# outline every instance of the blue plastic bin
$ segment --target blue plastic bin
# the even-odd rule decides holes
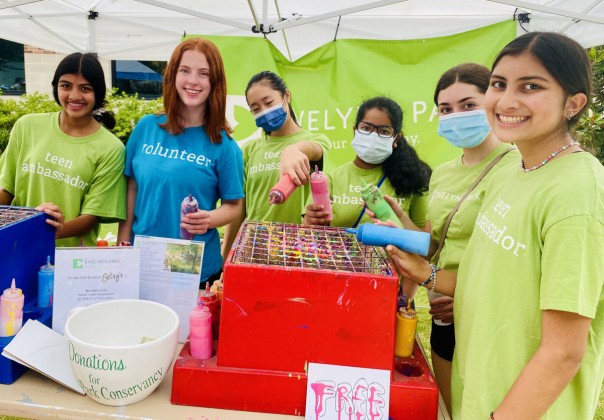
[[[45,213],[40,213],[30,208],[6,206],[0,206],[0,294],[11,285],[11,280],[15,278],[17,287],[22,289],[25,299],[23,323],[30,319],[35,319],[50,327],[52,318],[52,308],[37,308],[37,274],[41,266],[45,264],[47,256],[51,255],[51,261],[54,261],[55,239],[55,229],[45,222],[48,217]],[[0,384],[11,384],[26,372],[27,368],[0,355]],[[12,337],[0,337],[0,353],[12,339]]]

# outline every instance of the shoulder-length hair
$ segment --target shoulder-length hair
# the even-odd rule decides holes
[[[180,99],[175,86],[175,81],[184,51],[194,50],[204,54],[209,64],[211,90],[206,104],[204,127],[212,143],[221,144],[221,131],[225,131],[228,137],[232,138],[233,131],[226,118],[226,105],[227,87],[224,66],[219,50],[211,41],[200,38],[191,38],[180,43],[173,52],[165,70],[163,85],[163,100],[167,121],[160,126],[172,134],[181,134],[184,130],[183,120],[179,114],[179,103]]]
[[[58,84],[61,77],[66,74],[79,74],[89,82],[93,89],[95,100],[93,107],[93,117],[98,121],[109,129],[113,129],[116,124],[115,118],[112,112],[103,108],[107,105],[106,98],[106,91],[107,91],[103,69],[96,55],[88,53],[75,52],[64,57],[56,68],[51,84],[54,98],[57,104],[61,105],[58,95]]]

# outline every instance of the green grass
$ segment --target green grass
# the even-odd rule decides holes
[[[430,350],[431,348],[429,339],[431,327],[431,318],[428,312],[428,309],[419,308],[417,312],[418,316],[418,322],[417,331],[429,362],[431,365],[430,354]],[[596,413],[594,418],[598,420],[604,420],[604,388],[601,393]],[[107,233],[110,232],[114,235],[117,235],[117,224],[111,224],[109,225],[101,225],[99,237],[104,238]],[[427,295],[424,289],[420,289],[416,298],[416,306],[429,306]],[[0,420],[5,420],[4,418],[0,417]]]

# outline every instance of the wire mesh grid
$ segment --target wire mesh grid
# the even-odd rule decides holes
[[[234,245],[234,250],[231,263],[236,264],[258,264],[293,268],[314,269],[386,275],[391,276],[392,272],[384,251],[380,248],[364,245],[356,240],[356,236],[347,232],[342,228],[318,226],[305,226],[290,224],[255,222],[248,221],[242,225],[237,242]]]
[[[40,213],[35,210],[31,208],[17,207],[4,206],[0,206],[0,229],[12,224],[28,218]]]

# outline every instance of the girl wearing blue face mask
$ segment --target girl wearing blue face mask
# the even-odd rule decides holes
[[[470,236],[484,195],[486,183],[506,161],[518,159],[518,153],[508,145],[500,143],[491,130],[484,108],[485,93],[489,87],[490,69],[477,64],[465,63],[449,69],[439,78],[434,95],[434,101],[439,113],[438,133],[454,146],[463,149],[463,155],[435,168],[430,181],[430,202],[428,207],[426,227],[430,229],[432,240],[431,252],[429,256],[432,266],[449,271],[456,272]],[[433,319],[430,342],[434,373],[440,390],[448,410],[451,411],[451,370],[455,340],[453,321],[453,298],[428,291]],[[407,293],[413,296],[417,288],[414,282],[404,283]],[[452,211],[455,216],[447,223]],[[402,212],[394,206],[398,215]],[[460,200],[469,191],[466,197]]]
[[[327,173],[332,201],[333,219],[329,219],[327,213],[319,206],[312,203],[312,197],[306,208],[305,224],[326,225],[345,227],[354,227],[361,223],[371,222],[370,216],[364,208],[360,192],[364,184],[375,184],[383,194],[394,198],[400,206],[409,214],[412,221],[419,226],[424,226],[427,203],[427,196],[423,193],[427,191],[431,170],[427,164],[420,160],[416,152],[406,141],[402,133],[403,112],[400,106],[388,97],[375,97],[363,102],[357,113],[352,144],[356,154],[354,160]]]
[[[291,103],[291,93],[279,75],[269,71],[263,71],[253,76],[248,83],[246,90],[246,98],[258,127],[263,129],[262,136],[245,144],[242,148],[244,163],[245,208],[239,219],[227,227],[223,249],[223,257],[227,253],[243,219],[258,221],[266,221],[298,224],[302,222],[303,209],[310,191],[309,180],[311,170],[316,164],[322,167],[324,154],[331,148],[331,143],[325,135],[318,133],[311,133],[301,128],[297,122]],[[287,173],[298,187],[285,202],[277,205],[270,204],[268,198],[271,188]]]

